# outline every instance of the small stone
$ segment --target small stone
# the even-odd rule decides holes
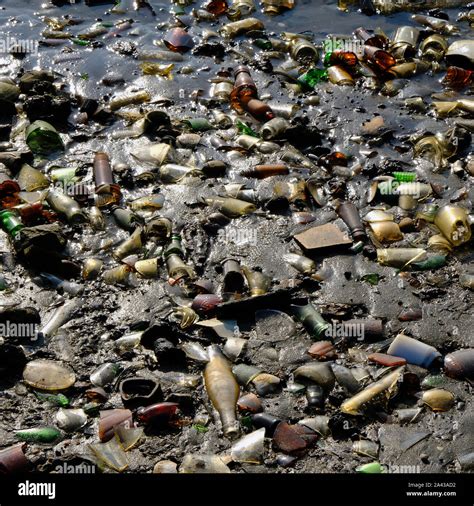
[[[278,377],[267,373],[263,373],[256,376],[252,381],[252,382],[260,396],[264,396],[268,394],[275,393],[279,389],[281,380]]]
[[[156,474],[177,474],[177,465],[176,463],[169,460],[164,460],[156,463],[153,469],[153,473]]]
[[[237,405],[239,410],[244,412],[257,413],[263,411],[262,405],[260,400],[257,395],[253,394],[254,393],[249,393],[239,398]]]
[[[362,126],[361,130],[363,134],[368,134],[372,135],[376,133],[378,130],[384,126],[384,120],[382,116],[375,116],[375,117],[368,121],[362,124]]]
[[[404,232],[413,232],[415,229],[414,221],[410,218],[406,217],[399,222],[399,228]]]

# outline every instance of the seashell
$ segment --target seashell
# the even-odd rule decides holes
[[[451,409],[454,405],[454,395],[450,392],[446,390],[440,389],[432,389],[424,392],[422,397],[422,401],[427,405],[434,411],[447,411]]]
[[[50,391],[64,390],[72,386],[76,382],[76,377],[72,369],[57,362],[50,360],[42,359],[38,359],[29,362],[26,366],[23,372],[23,381],[34,388]]]

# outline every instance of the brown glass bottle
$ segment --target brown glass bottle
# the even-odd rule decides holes
[[[357,207],[351,202],[343,202],[338,206],[337,211],[338,214],[347,225],[355,241],[360,241],[366,238],[365,230],[360,217]]]
[[[264,102],[258,99],[251,99],[244,103],[243,109],[256,119],[261,122],[265,122],[274,118],[275,116],[270,106]]]
[[[339,65],[346,67],[354,67],[358,64],[358,59],[355,53],[347,51],[334,51],[326,56],[324,63],[328,66]]]
[[[387,52],[382,50],[375,46],[370,46],[366,45],[364,48],[364,54],[366,58],[371,64],[376,66],[379,69],[383,71],[387,71],[396,64],[395,58]]]
[[[236,110],[241,113],[243,112],[243,105],[253,98],[258,98],[258,93],[256,85],[251,76],[248,67],[244,66],[240,66],[235,69],[234,74],[235,81],[233,90],[230,97],[232,107]]]
[[[354,35],[366,45],[378,47],[380,49],[386,48],[388,44],[388,40],[382,35],[371,33],[362,27],[358,27],[354,32]]]
[[[93,170],[95,185],[96,197],[97,201],[96,203],[99,208],[110,204],[118,204],[121,198],[120,187],[115,183],[109,158],[107,154],[102,152],[97,152],[95,155],[93,165]]]
[[[263,164],[261,165],[257,165],[252,169],[246,171],[242,171],[241,174],[245,177],[254,177],[259,179],[263,179],[269,177],[277,175],[285,175],[289,174],[289,170],[287,166],[283,164]]]
[[[217,16],[218,16],[222,15],[226,13],[228,9],[228,5],[226,0],[209,0],[209,1],[205,3],[204,8],[209,12]]]
[[[191,36],[183,29],[178,27],[171,30],[166,34],[163,40],[165,44],[171,51],[178,52],[182,53],[188,51],[194,47],[194,42]]]
[[[447,68],[447,72],[442,82],[446,85],[452,88],[462,88],[468,85],[473,82],[473,76],[474,72],[471,70],[467,70],[459,67],[451,66]]]

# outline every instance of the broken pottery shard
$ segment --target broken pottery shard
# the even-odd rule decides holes
[[[281,422],[277,427],[273,436],[273,445],[275,449],[290,454],[303,452],[309,447],[316,442],[318,435],[317,433],[308,427],[300,424],[295,425],[291,425],[285,422]]]
[[[372,353],[367,357],[369,361],[377,363],[384,366],[391,367],[404,365],[407,363],[405,358],[393,356],[381,353]]]
[[[341,231],[336,225],[330,223],[324,225],[313,227],[305,231],[295,235],[294,238],[300,246],[309,251],[332,247],[337,247],[351,245],[352,243],[347,234]]]

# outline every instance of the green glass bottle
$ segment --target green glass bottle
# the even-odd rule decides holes
[[[260,49],[269,50],[273,49],[273,46],[271,42],[267,39],[257,39],[252,43]]]
[[[61,437],[61,432],[57,429],[53,427],[42,427],[40,428],[35,428],[27,429],[16,431],[15,435],[19,439],[26,442],[43,443],[49,443],[53,442],[57,440]]]
[[[184,257],[184,251],[182,246],[181,237],[179,234],[172,234],[171,239],[169,243],[164,250],[163,254],[165,259],[169,257],[170,255],[175,254],[181,257]]]
[[[24,226],[19,218],[16,213],[10,210],[2,210],[0,213],[0,225],[4,231],[6,231],[11,237],[15,237],[18,233]]]
[[[26,131],[26,142],[33,153],[38,154],[48,154],[60,150],[64,150],[64,145],[60,136],[54,127],[50,124],[41,120],[37,120],[28,127]]]
[[[331,66],[331,62],[330,62],[332,54],[332,52],[327,52],[324,57],[323,63],[325,67],[327,67]]]
[[[72,42],[77,45],[82,46],[88,46],[92,43],[90,41],[78,39],[79,38],[72,38],[71,41]]]
[[[193,118],[189,119],[182,121],[189,126],[190,126],[193,131],[204,131],[209,130],[214,128],[212,124],[209,122],[207,118]]]
[[[309,304],[303,306],[293,305],[291,307],[295,316],[304,326],[309,333],[314,337],[318,338],[323,335],[330,326],[330,324],[324,320],[321,314],[315,309],[313,305],[309,303]]]
[[[398,182],[412,182],[416,180],[417,175],[416,173],[408,172],[393,172],[393,175]]]

